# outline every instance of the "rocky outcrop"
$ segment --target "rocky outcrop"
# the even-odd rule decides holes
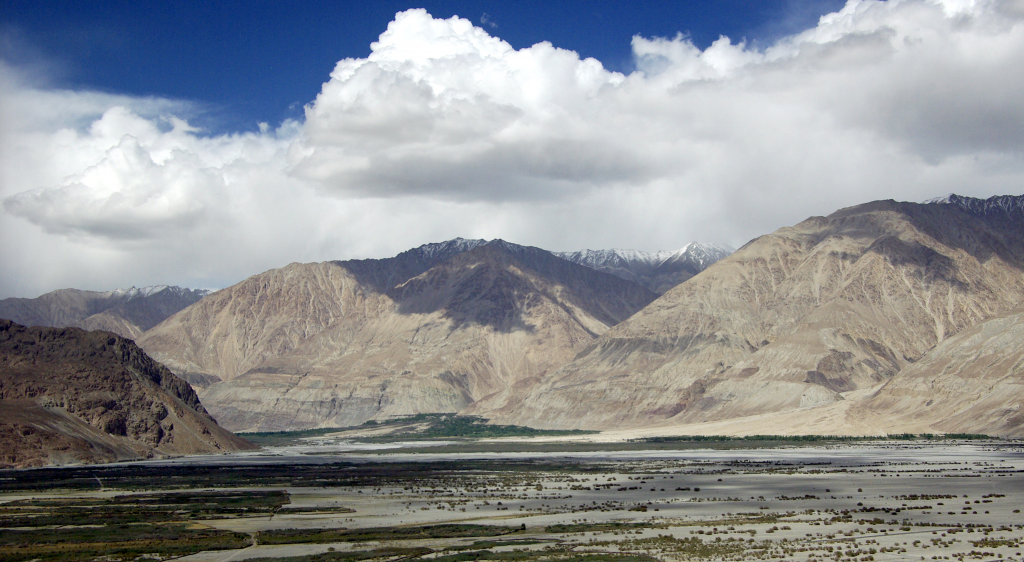
[[[66,289],[51,292],[36,298],[11,298],[0,300],[0,317],[28,326],[78,327],[88,330],[107,330],[131,339],[136,339],[144,332],[173,314],[196,302],[210,292],[205,290],[194,290],[177,287],[158,286],[152,287],[123,289],[101,292]]]
[[[131,341],[108,332],[88,332],[75,328],[26,327],[0,319],[0,465],[9,467],[74,462],[98,462],[178,454],[206,453],[254,448],[251,444],[222,429],[207,412],[190,386],[147,355]]]
[[[292,265],[258,275],[217,293],[184,310],[144,335],[139,343],[156,358],[190,380],[206,379],[200,387],[203,402],[226,427],[235,430],[273,430],[358,424],[369,419],[428,412],[487,411],[517,403],[526,392],[611,327],[652,301],[657,295],[631,282],[559,259],[546,251],[499,241],[478,244],[430,245],[389,259]]]
[[[511,408],[491,413],[496,421],[543,427],[572,428],[615,428],[669,422],[682,424],[742,417],[824,405],[845,399],[843,394],[887,382],[937,345],[966,329],[1015,309],[1024,299],[1024,227],[1013,198],[993,206],[954,197],[928,205],[881,201],[842,210],[827,217],[816,217],[751,241],[737,252],[670,291],[625,322],[608,331]]]

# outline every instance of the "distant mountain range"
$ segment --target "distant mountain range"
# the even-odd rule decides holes
[[[212,294],[173,288],[104,293],[64,290],[35,299],[0,300],[0,312],[22,323],[113,326],[133,335],[146,352],[193,385],[206,409],[230,430],[276,430],[356,425],[367,420],[430,412],[458,412],[531,427],[605,429],[655,427],[664,432],[871,434],[890,432],[966,432],[1024,437],[1024,195],[980,199],[952,195],[923,203],[875,201],[806,220],[752,240],[738,250],[696,243],[668,252],[605,250],[553,253],[500,240],[456,240],[420,246],[391,258],[295,264],[262,273]]]
[[[576,264],[608,273],[643,286],[660,294],[699,273],[717,261],[736,251],[729,247],[697,242],[693,242],[678,250],[651,252],[626,249],[596,250],[585,250],[574,252],[550,252],[556,256]],[[456,255],[486,244],[506,242],[499,240],[489,242],[485,240],[456,238],[445,242],[427,244],[402,253],[395,257],[382,260],[348,260],[352,267],[362,270],[364,280],[372,280],[382,287],[387,286],[409,276],[413,271],[423,271]]]
[[[205,290],[195,290],[169,286],[152,286],[152,287],[121,289],[103,292],[64,289],[51,292],[36,298],[11,298],[0,300],[0,318],[7,319],[26,326],[79,327],[88,330],[107,330],[128,338],[134,339],[171,315],[196,302],[210,292]]]
[[[152,355],[200,388],[201,401],[224,426],[233,430],[274,430],[359,424],[368,419],[420,413],[461,411],[470,406],[497,408],[516,403],[520,397],[607,330],[653,301],[658,295],[637,284],[562,259],[542,249],[495,240],[489,242],[456,240],[419,247],[387,259],[298,264],[260,274],[209,296],[145,333],[138,343]]]
[[[661,294],[701,272],[716,262],[736,251],[729,247],[693,242],[676,251],[647,252],[621,249],[603,250],[584,250],[576,252],[555,252],[555,255],[572,262],[612,274],[624,279],[638,283],[655,292]]]
[[[78,327],[89,330],[107,330],[129,338],[135,339],[173,314],[195,303],[213,291],[202,289],[191,289],[174,286],[159,285],[139,288],[118,289],[103,292],[74,289],[61,289],[33,298],[10,298],[0,300],[0,317],[27,326]],[[646,252],[631,250],[585,250],[581,252],[554,252],[558,257],[632,281],[660,293],[694,275],[733,251],[729,248],[694,242],[677,251]],[[348,260],[349,268],[360,276],[360,280],[380,288],[386,288],[459,254],[489,243],[485,240],[456,238],[445,242],[425,244],[391,258],[379,259]]]

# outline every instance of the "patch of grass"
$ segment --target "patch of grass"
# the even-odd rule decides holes
[[[287,493],[282,491],[211,492],[157,493],[116,496],[112,498],[68,498],[12,501],[0,505],[0,560],[9,561],[34,560],[46,561],[133,560],[144,554],[154,554],[165,558],[182,556],[201,551],[244,548],[252,542],[248,534],[193,526],[191,520],[264,515],[275,512],[290,501]]]
[[[790,442],[798,443],[819,442],[850,442],[873,441],[891,441],[940,440],[944,439],[967,440],[983,440],[992,439],[990,435],[961,433],[953,434],[921,434],[903,433],[884,436],[813,435],[762,435],[740,436],[692,435],[650,437],[634,439],[630,442],[650,443],[695,442]]]
[[[313,437],[317,437],[346,430],[351,428],[319,428],[312,429],[289,431],[265,432],[243,432],[237,434],[256,445],[265,446],[279,446],[291,444],[300,439]]]
[[[346,542],[359,542],[383,540],[397,540],[503,536],[523,530],[523,528],[485,525],[461,524],[444,524],[428,526],[408,527],[384,527],[347,530],[349,529],[294,529],[263,531],[258,534],[258,543],[263,544],[284,544]]]
[[[407,418],[398,418],[391,423],[412,423],[429,422],[430,426],[424,431],[412,433],[402,433],[391,436],[395,438],[402,437],[407,438],[412,436],[431,439],[442,438],[485,438],[508,437],[555,436],[581,435],[597,433],[596,431],[576,430],[540,430],[524,426],[508,425],[494,425],[488,424],[488,419],[476,416],[461,416],[449,414],[421,414]]]
[[[223,491],[219,492],[194,492],[123,495],[110,498],[78,498],[43,500],[21,500],[0,504],[0,528],[29,527],[43,527],[51,525],[74,526],[99,524],[109,526],[143,523],[149,524],[190,520],[262,515],[273,513],[291,501],[286,491],[257,491],[243,492]],[[4,538],[0,536],[0,544],[4,544]]]
[[[293,557],[257,558],[247,559],[251,562],[345,562],[355,562],[367,560],[407,560],[414,559],[433,552],[430,548],[417,547],[419,548],[386,548],[364,551],[327,552],[318,554]]]
[[[157,554],[163,557],[182,556],[206,550],[216,550],[244,548],[250,544],[249,536],[242,533],[205,529],[192,529],[184,524],[170,525],[130,525],[100,526],[93,528],[68,528],[19,531],[6,530],[0,534],[3,538],[0,547],[0,560],[12,562],[34,560],[49,562],[78,562],[100,558],[107,560],[133,560],[143,554]]]
[[[539,562],[657,562],[656,558],[643,555],[619,553],[576,553],[564,548],[532,551],[528,550],[505,552],[493,552],[489,550],[476,550],[445,554],[448,550],[435,557],[428,559],[434,562],[470,562],[484,560]],[[253,562],[320,562],[382,560],[414,560],[435,552],[426,548],[391,548],[365,551],[331,552],[293,557],[279,558],[265,558],[249,559]]]
[[[545,551],[527,551],[495,552],[482,550],[439,556],[430,560],[437,562],[471,562],[481,560],[524,561],[593,562],[658,562],[658,559],[649,556],[625,553],[577,553],[567,550]]]
[[[375,427],[412,426],[408,429],[399,430],[384,436],[363,438],[359,441],[374,442],[390,442],[398,440],[419,439],[466,439],[509,437],[564,436],[599,433],[597,431],[579,430],[542,430],[524,426],[487,424],[488,419],[477,416],[462,416],[451,413],[427,413],[393,418],[386,420],[369,420],[360,426],[340,428],[323,428],[292,431],[238,433],[246,439],[261,446],[277,446],[290,444],[300,439],[321,436],[360,428]]]
[[[545,531],[551,533],[573,533],[586,532],[607,531],[630,530],[649,528],[658,528],[659,526],[654,524],[642,522],[635,522],[631,523],[623,522],[609,522],[607,523],[589,523],[567,524],[556,524],[545,527]]]

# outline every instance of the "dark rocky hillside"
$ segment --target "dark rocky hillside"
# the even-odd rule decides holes
[[[108,461],[148,457],[161,454],[187,454],[245,449],[253,446],[221,428],[207,412],[190,386],[151,358],[130,340],[108,332],[98,331],[89,332],[74,328],[25,327],[6,320],[0,320],[0,462],[5,467],[59,463]]]

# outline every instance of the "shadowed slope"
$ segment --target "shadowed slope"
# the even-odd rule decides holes
[[[653,300],[657,296],[637,285],[554,257],[547,251],[510,244],[499,240],[454,252],[436,262],[406,253],[389,260],[296,264],[263,273],[217,293],[178,314],[146,334],[140,343],[172,369],[195,381],[204,376],[221,378],[200,391],[204,402],[228,428],[265,430],[356,424],[371,418],[406,414],[459,411],[486,397],[489,404],[502,405],[567,361],[598,335]],[[383,284],[407,274],[413,275],[384,289]]]

